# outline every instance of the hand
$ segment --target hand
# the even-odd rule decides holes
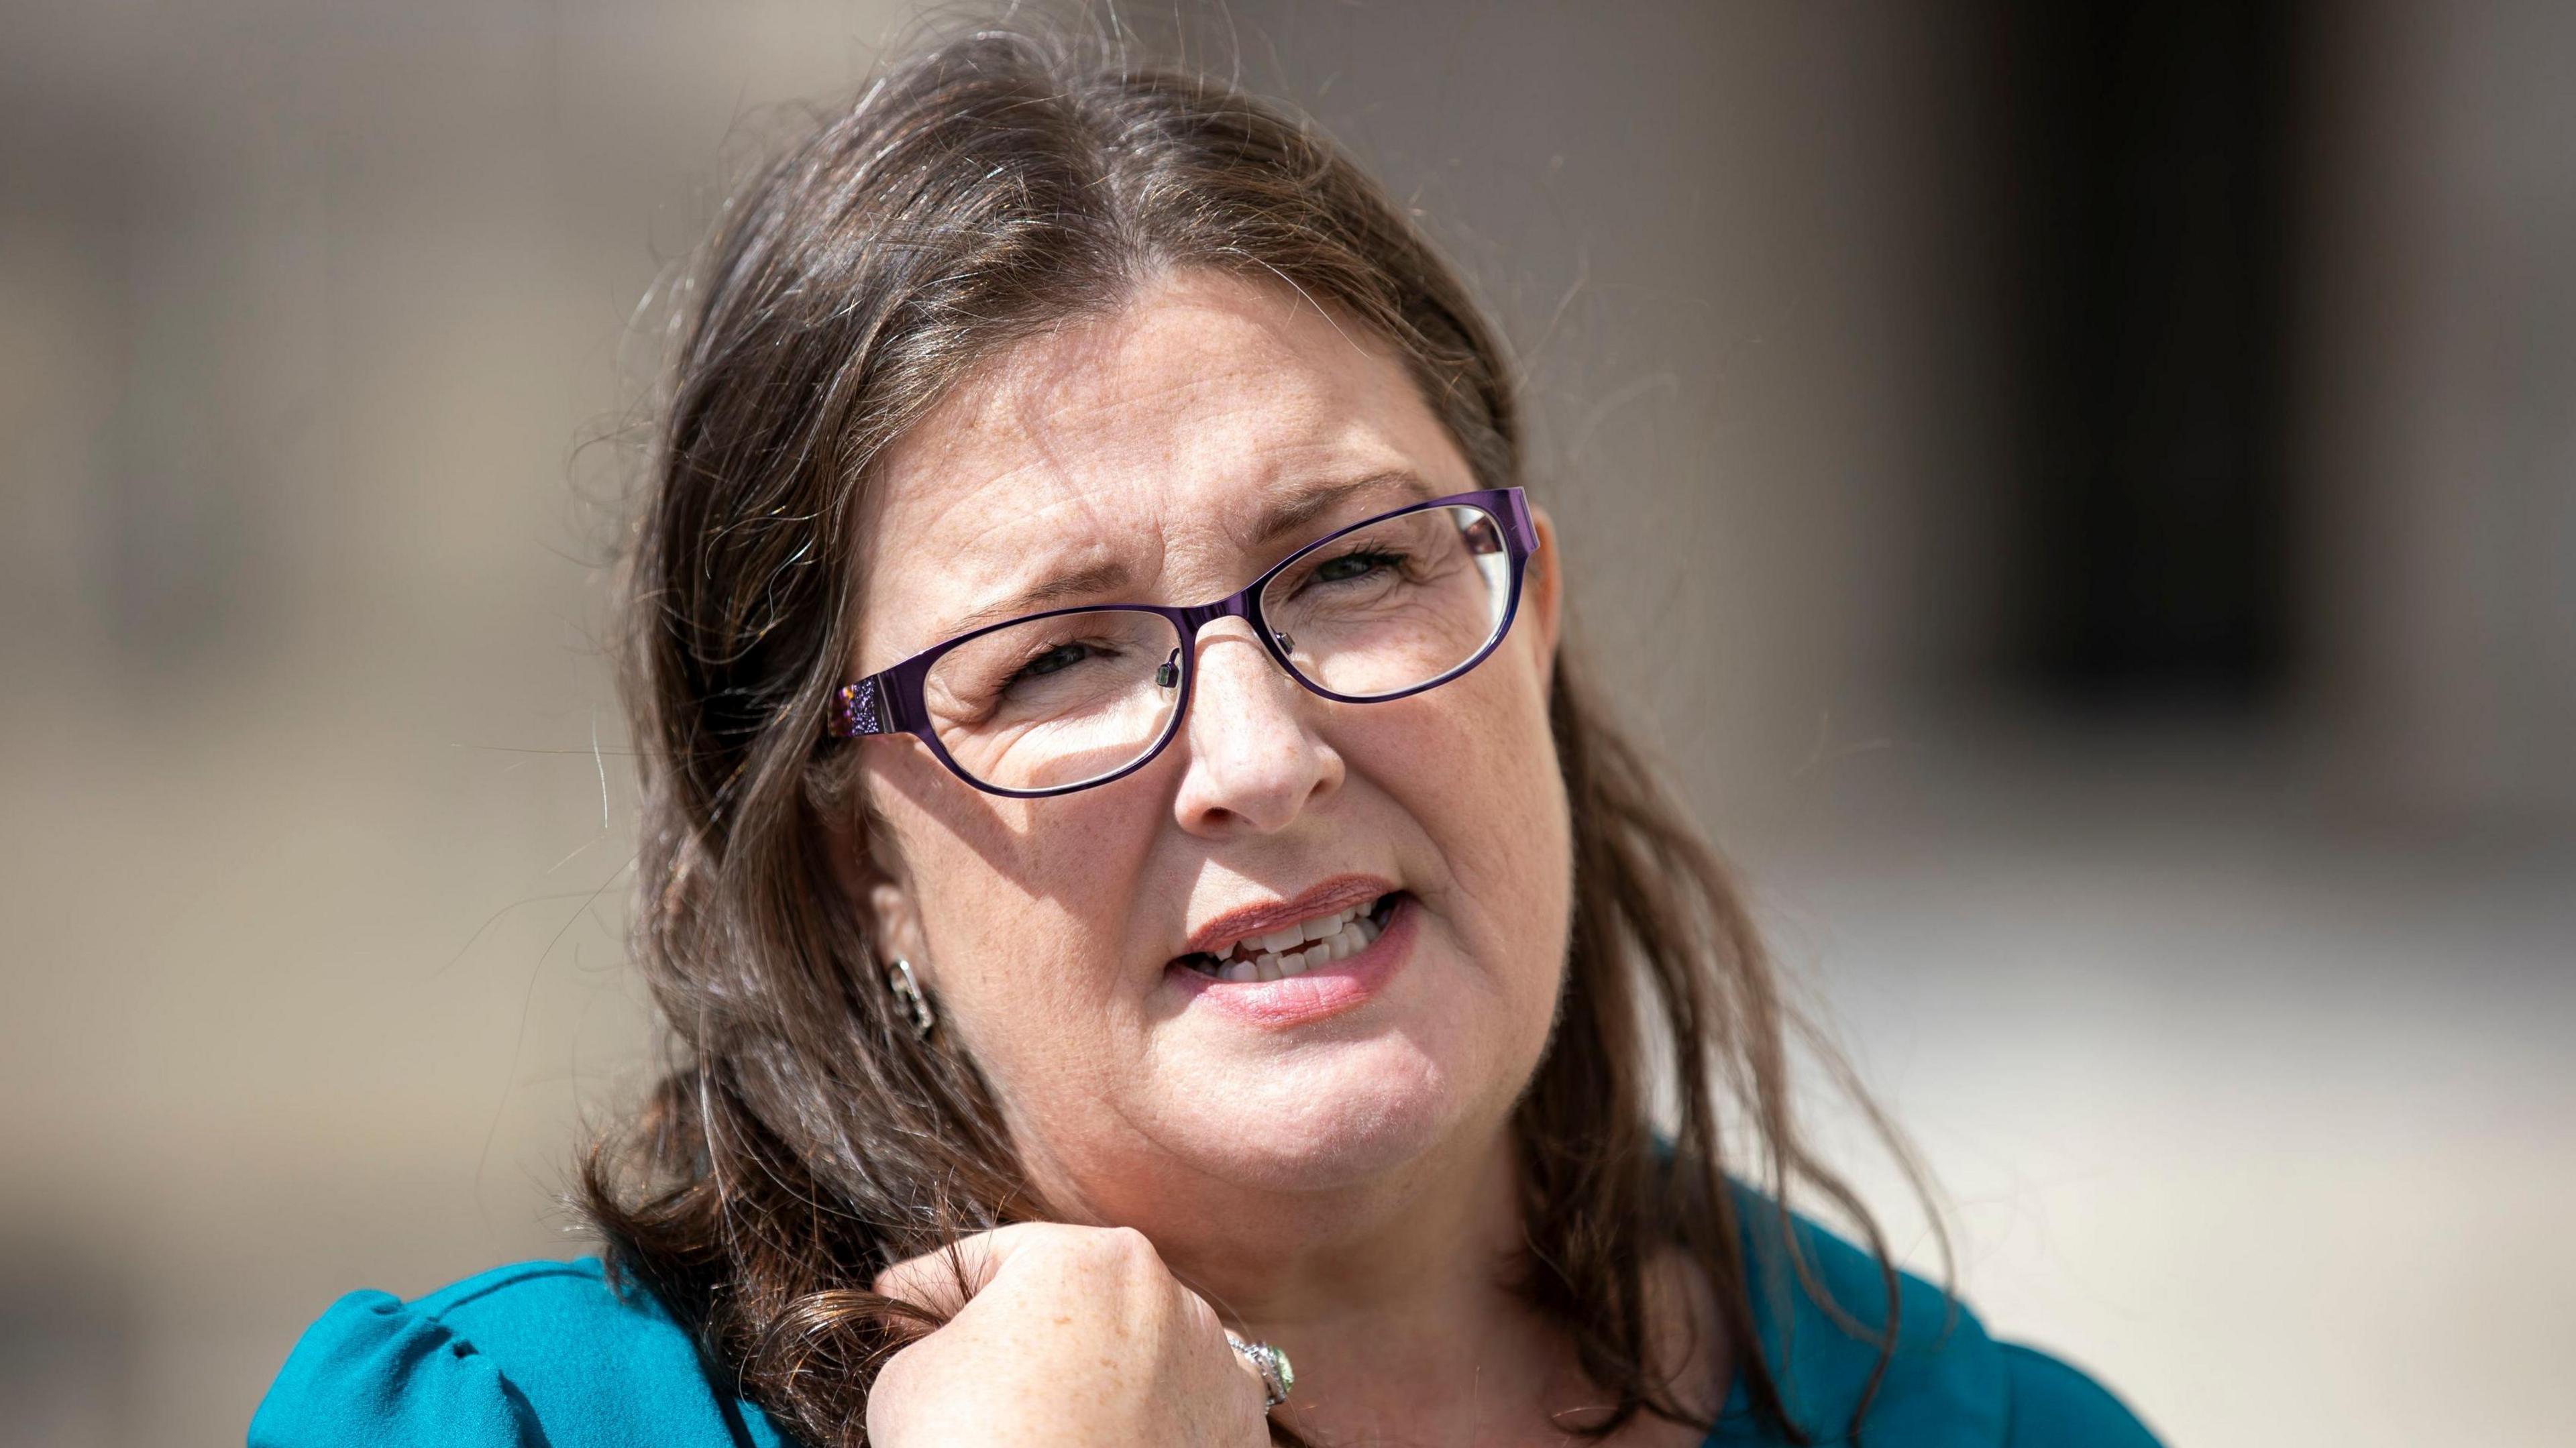
[[[1029,1222],[979,1234],[960,1243],[968,1299],[959,1307],[959,1281],[944,1252],[913,1258],[879,1275],[874,1290],[953,1317],[945,1326],[898,1351],[881,1370],[866,1402],[869,1442],[877,1448],[1124,1448],[1139,1444],[1258,1448],[1269,1443],[1259,1376],[1231,1348],[1213,1308],[1172,1276],[1147,1238],[1133,1230]]]

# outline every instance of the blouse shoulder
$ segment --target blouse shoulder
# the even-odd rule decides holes
[[[2035,1349],[2006,1342],[1999,1349],[2010,1370],[2012,1389],[2011,1429],[2006,1448],[2157,1448],[2157,1443],[2136,1416],[2108,1390],[2075,1367]]]
[[[1861,1404],[1860,1441],[1896,1448],[2158,1448],[2157,1441],[2127,1407],[2083,1372],[2041,1351],[1992,1339],[1974,1313],[1942,1288],[1911,1274],[1898,1273],[1894,1343],[1882,1369],[1880,1348],[1889,1318],[1887,1282],[1874,1255],[1802,1218],[1791,1219],[1802,1262],[1791,1262],[1777,1231],[1759,1231],[1757,1221],[1779,1222],[1777,1209],[1756,1196],[1745,1204],[1746,1259],[1759,1346],[1778,1388],[1784,1413],[1817,1443],[1843,1444]],[[1754,1425],[1741,1377],[1712,1443],[1768,1441]]]
[[[786,1448],[761,1411],[712,1378],[690,1334],[646,1292],[613,1286],[597,1258],[571,1262],[528,1262],[492,1270],[407,1303],[385,1292],[356,1291],[335,1302],[299,1340],[249,1425],[249,1448],[336,1448],[340,1445],[451,1445],[455,1448],[602,1448],[649,1443],[681,1448]]]

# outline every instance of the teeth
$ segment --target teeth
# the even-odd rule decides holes
[[[1212,974],[1228,982],[1268,981],[1289,977],[1357,954],[1373,942],[1384,929],[1368,913],[1365,905],[1291,924],[1268,935],[1247,938],[1214,953],[1218,963]]]
[[[1302,951],[1281,956],[1280,973],[1284,976],[1298,974],[1357,954],[1368,947],[1381,932],[1380,928],[1366,919],[1351,919],[1326,937]]]

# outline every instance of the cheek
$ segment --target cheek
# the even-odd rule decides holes
[[[944,1014],[976,1059],[1008,1097],[1011,1078],[1067,1069],[1101,1058],[1096,1044],[1126,996],[1128,910],[1153,839],[1152,816],[1136,817],[1139,792],[1103,790],[1047,801],[1013,801],[974,792],[945,777],[914,779],[916,771],[889,768],[877,805],[918,911],[930,975]]]
[[[1461,892],[1473,900],[1489,936],[1480,945],[1516,965],[1515,994],[1527,1030],[1542,1038],[1555,1010],[1570,922],[1572,891],[1572,843],[1568,806],[1543,705],[1534,684],[1526,694],[1515,690],[1512,707],[1489,713],[1473,754],[1481,763],[1473,783],[1461,781],[1459,796],[1476,801],[1476,819],[1463,822],[1453,850]]]
[[[1544,1028],[1553,1011],[1570,919],[1572,850],[1569,814],[1546,715],[1543,676],[1534,660],[1500,652],[1474,673],[1419,698],[1428,708],[1396,717],[1354,745],[1371,756],[1368,771],[1419,826],[1439,858],[1438,899],[1431,902],[1511,1004],[1515,1037]]]
[[[1461,870],[1491,884],[1535,892],[1538,904],[1564,895],[1572,861],[1567,806],[1547,719],[1542,671],[1527,659],[1505,653],[1451,687],[1458,690],[1442,728],[1452,742],[1445,748],[1422,750],[1421,757],[1441,760],[1438,787],[1422,791],[1422,808],[1440,810],[1447,837],[1442,843]]]

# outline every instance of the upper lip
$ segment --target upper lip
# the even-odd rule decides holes
[[[1209,954],[1247,938],[1274,932],[1292,923],[1353,907],[1366,905],[1400,888],[1381,877],[1364,874],[1345,874],[1326,879],[1288,900],[1237,907],[1216,915],[1198,927],[1189,938],[1185,953]]]

